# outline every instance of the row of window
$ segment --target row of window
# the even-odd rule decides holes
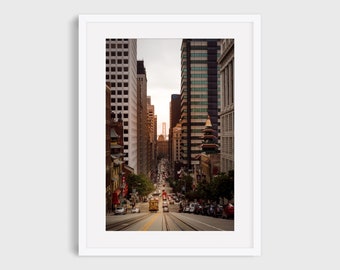
[[[113,64],[117,64],[115,63],[120,64],[128,64],[128,59],[106,59],[106,64],[111,64],[109,63]]]
[[[117,51],[110,51],[112,52],[106,51],[106,55],[107,57],[112,56],[128,56],[128,51],[122,51],[124,52],[120,51],[116,52]]]
[[[111,110],[114,111],[119,110],[117,111],[122,111],[120,110],[124,109],[124,111],[128,111],[128,106],[111,106]]]
[[[120,83],[113,82],[109,82],[111,83],[111,87],[121,87],[119,88],[124,87],[124,88],[128,87],[128,83],[124,83],[118,82]],[[109,80],[110,79],[109,75],[106,75],[106,80]]]
[[[123,98],[125,99],[119,98],[115,99],[117,98],[111,98],[111,102],[114,103],[116,102],[121,103],[123,101],[125,102],[123,103],[128,103],[128,98]]]
[[[114,43],[108,44],[107,42],[106,47],[107,48],[128,48],[128,43],[123,44],[119,43],[118,44]]]
[[[111,72],[113,68],[114,70],[112,71],[124,71],[122,70],[127,71],[129,70],[127,66],[125,67],[111,67]],[[117,63],[114,61],[116,61],[115,59],[111,59],[111,63],[112,62],[111,64],[113,64]],[[106,64],[110,64],[110,63],[109,59],[106,59]],[[106,67],[106,71],[110,71],[110,67]],[[125,65],[125,62],[124,63]]]
[[[123,79],[127,80],[128,79],[128,75],[123,75],[119,74],[117,75],[113,74],[111,75],[105,75],[107,76],[111,76],[108,78],[115,79]]]
[[[111,90],[111,95],[117,95],[115,94],[120,95],[122,95],[124,92],[124,95],[128,95],[128,90],[123,90],[125,91],[119,90],[115,91],[117,90]]]

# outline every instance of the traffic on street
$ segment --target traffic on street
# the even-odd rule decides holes
[[[234,218],[233,205],[230,203],[223,207],[219,205],[208,204],[202,205],[196,201],[188,201],[183,194],[173,193],[171,188],[166,180],[167,178],[165,165],[161,162],[158,169],[157,184],[156,182],[154,191],[145,198],[129,207],[127,206],[117,207],[115,211],[106,216],[106,230],[109,231],[234,231]]]

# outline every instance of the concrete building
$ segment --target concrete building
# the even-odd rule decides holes
[[[124,131],[124,161],[128,166],[137,170],[137,90],[137,39],[106,39],[106,81],[110,83],[111,97],[111,110],[113,117],[117,117],[118,113],[122,115]]]
[[[147,163],[148,162],[147,155],[148,134],[147,119],[148,115],[147,104],[147,81],[146,70],[144,66],[144,61],[137,61],[137,101],[138,113],[137,118],[138,116],[137,123],[137,139],[138,143],[137,148],[137,166],[136,170],[138,174],[143,174],[147,176],[149,173]]]
[[[220,151],[221,157],[221,172],[227,173],[232,170],[234,170],[234,39],[226,39],[222,41],[221,50],[221,55],[218,60],[220,67],[221,93],[221,107],[220,116],[221,126],[220,133],[221,147]]]
[[[170,110],[170,114],[169,112],[170,119],[169,124],[170,122],[169,131],[169,150],[170,164],[172,167],[174,160],[173,158],[176,154],[176,149],[172,148],[174,147],[174,140],[177,140],[173,138],[174,132],[174,128],[177,127],[177,124],[180,123],[181,113],[181,98],[180,94],[172,94],[169,108]],[[179,161],[179,160],[180,159],[176,160]]]
[[[181,125],[182,124],[178,123],[177,124],[172,130],[172,137],[171,135],[172,140],[171,142],[172,148],[171,146],[172,150],[170,153],[172,155],[170,158],[170,159],[173,163],[180,162],[181,158],[180,152],[181,136]]]
[[[219,120],[218,116],[219,110],[219,69],[217,59],[220,53],[220,40],[214,39],[183,39],[181,49],[181,120],[182,128],[181,151],[181,160],[183,167],[191,172],[199,162],[196,157],[201,153],[201,147],[203,131],[207,115],[209,115],[214,129],[218,131],[219,127]]]
[[[149,177],[154,181],[156,181],[157,159],[157,117],[155,114],[154,105],[151,104],[151,97],[147,95],[147,112],[148,116],[147,116],[148,138],[147,151],[148,167]]]
[[[168,159],[169,157],[168,158],[169,153],[168,148],[168,141],[162,133],[161,135],[159,135],[157,142],[157,148],[158,152],[157,155],[157,159],[165,158]]]

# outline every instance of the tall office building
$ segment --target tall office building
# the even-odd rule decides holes
[[[106,81],[109,83],[111,92],[111,111],[114,118],[115,118],[119,115],[123,118],[124,138],[124,160],[127,165],[137,171],[137,39],[106,39]]]
[[[174,147],[174,133],[173,131],[179,122],[180,124],[181,112],[181,98],[180,94],[173,94],[171,95],[170,108],[170,114],[169,112],[170,119],[169,124],[170,122],[169,131],[169,148],[170,164],[172,165],[175,150],[173,147]]]
[[[146,157],[147,149],[148,136],[147,117],[147,81],[146,70],[144,66],[144,61],[137,61],[137,103],[138,111],[137,118],[138,116],[137,123],[138,126],[137,131],[137,139],[138,143],[137,148],[137,157],[138,155],[137,164],[137,172],[135,173],[141,174],[148,175],[147,161],[147,155]]]
[[[221,139],[221,172],[227,173],[232,170],[234,170],[234,39],[226,39],[222,41],[221,50],[221,55],[218,60],[220,65],[221,91],[221,110],[220,114],[221,124],[221,129],[220,133]]]
[[[166,122],[162,122],[162,134],[164,137],[166,141],[167,134],[166,136]]]
[[[209,116],[214,130],[218,133],[219,125],[219,120],[218,116],[219,110],[219,69],[217,59],[220,53],[220,40],[216,39],[183,39],[181,49],[181,120],[182,128],[181,151],[181,162],[188,170],[192,170],[194,165],[198,165],[200,161],[195,158],[201,153],[202,136],[207,117]]]
[[[157,117],[155,114],[154,105],[151,104],[151,97],[147,95],[147,111],[148,115],[147,117],[148,135],[147,154],[148,164],[147,162],[148,166],[149,177],[154,181],[156,181],[156,176],[157,176],[156,172],[157,166]]]

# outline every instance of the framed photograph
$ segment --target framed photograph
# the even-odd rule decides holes
[[[261,23],[259,15],[79,15],[79,256],[261,256],[261,53]]]

